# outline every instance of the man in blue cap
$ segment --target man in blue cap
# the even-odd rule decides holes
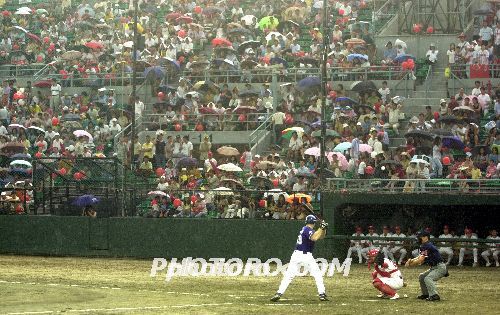
[[[310,272],[310,275],[314,277],[318,291],[320,301],[328,301],[325,291],[325,287],[320,269],[312,254],[314,248],[315,242],[325,237],[326,231],[329,224],[321,220],[319,229],[314,230],[315,225],[318,220],[316,216],[311,214],[306,217],[305,225],[301,230],[298,236],[295,249],[292,255],[287,269],[277,292],[270,300],[277,303],[293,279],[299,272],[302,265]]]
[[[442,259],[438,249],[429,241],[430,233],[426,230],[422,230],[417,235],[420,245],[420,253],[418,257],[407,260],[406,265],[407,267],[412,266],[416,266],[424,264],[424,263],[429,265],[430,269],[420,274],[419,278],[422,294],[416,298],[429,301],[441,301],[437,291],[435,282],[443,277],[447,277],[448,273],[446,265]]]

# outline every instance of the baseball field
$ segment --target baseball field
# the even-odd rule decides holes
[[[274,304],[268,300],[275,292],[282,277],[184,277],[174,278],[169,282],[164,282],[164,273],[155,278],[150,278],[151,260],[37,257],[23,256],[0,256],[0,314],[43,314],[66,313],[113,314],[293,314],[301,313],[318,314],[368,314],[372,313],[391,314],[494,314],[498,309],[498,285],[500,281],[500,268],[450,268],[450,277],[439,280],[439,288],[442,299],[441,303],[421,301],[414,298],[419,294],[418,275],[424,268],[402,268],[408,286],[399,291],[402,298],[398,300],[383,300],[376,297],[377,292],[371,287],[370,274],[365,266],[353,265],[347,278],[337,274],[324,280],[330,302],[320,302],[317,297],[314,281],[311,277],[296,278],[280,302]]]

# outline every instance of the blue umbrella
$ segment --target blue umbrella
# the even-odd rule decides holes
[[[350,54],[347,56],[347,60],[350,62],[356,58],[362,59],[364,60],[368,60],[368,56],[363,54]]]
[[[100,200],[93,195],[83,195],[78,197],[73,201],[73,203],[72,204],[78,207],[85,207],[91,205],[97,204],[99,201]]]
[[[454,149],[462,150],[466,147],[465,146],[464,144],[459,137],[453,136],[455,137],[442,137],[442,143],[443,147],[446,147]]]
[[[170,65],[175,69],[178,71],[181,68],[179,62],[176,60],[169,58],[160,58],[159,60],[159,64],[163,66],[166,65]]]
[[[280,64],[281,64],[286,68],[288,67],[288,63],[285,59],[277,57],[274,57],[270,59],[270,61],[271,65]]]
[[[335,147],[333,151],[342,153],[348,150],[352,147],[352,144],[349,142],[342,142]]]
[[[162,67],[156,66],[152,66],[154,67],[149,67],[144,70],[143,76],[146,77],[150,77],[152,76],[156,78],[163,78],[165,75],[165,71]]]
[[[316,86],[320,86],[321,85],[321,81],[319,77],[315,76],[310,76],[312,77],[307,77],[301,80],[297,83],[297,88],[300,90],[305,90]]]
[[[10,170],[10,174],[14,176],[15,175],[17,175],[23,177],[29,177],[29,175],[27,169],[19,168],[13,168]]]
[[[412,55],[405,54],[403,55],[398,56],[393,60],[396,62],[401,63],[407,61],[409,59],[413,59],[415,62],[416,58]]]
[[[358,104],[358,102],[348,97],[337,97],[335,101],[338,102],[343,102],[349,104]]]

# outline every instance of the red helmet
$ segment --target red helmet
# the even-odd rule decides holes
[[[379,249],[375,248],[373,250],[372,248],[369,252],[368,250],[368,256],[373,257],[377,256],[379,252]]]

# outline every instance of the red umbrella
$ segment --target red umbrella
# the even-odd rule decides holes
[[[93,49],[99,49],[103,48],[103,45],[100,43],[93,41],[89,42],[88,42],[84,45],[87,47]]]
[[[212,108],[208,107],[202,107],[198,109],[199,113],[202,114],[218,114],[218,112]]]
[[[212,45],[213,47],[220,46],[232,46],[232,43],[228,40],[224,38],[214,38],[212,41]]]
[[[166,15],[166,20],[174,20],[181,16],[182,16],[182,14],[177,12],[172,12],[174,13],[170,13]]]
[[[52,84],[53,83],[49,80],[40,80],[42,81],[35,82],[33,85],[34,87],[41,88],[50,88]]]
[[[247,106],[237,106],[233,111],[234,114],[243,114],[251,112],[255,112],[256,110],[256,108],[255,107]]]
[[[193,18],[188,16],[178,16],[180,17],[176,18],[176,22],[180,22],[191,23],[193,22]]]
[[[36,35],[32,33],[27,33],[28,38],[29,38],[39,43],[42,43],[42,41],[39,36]]]

